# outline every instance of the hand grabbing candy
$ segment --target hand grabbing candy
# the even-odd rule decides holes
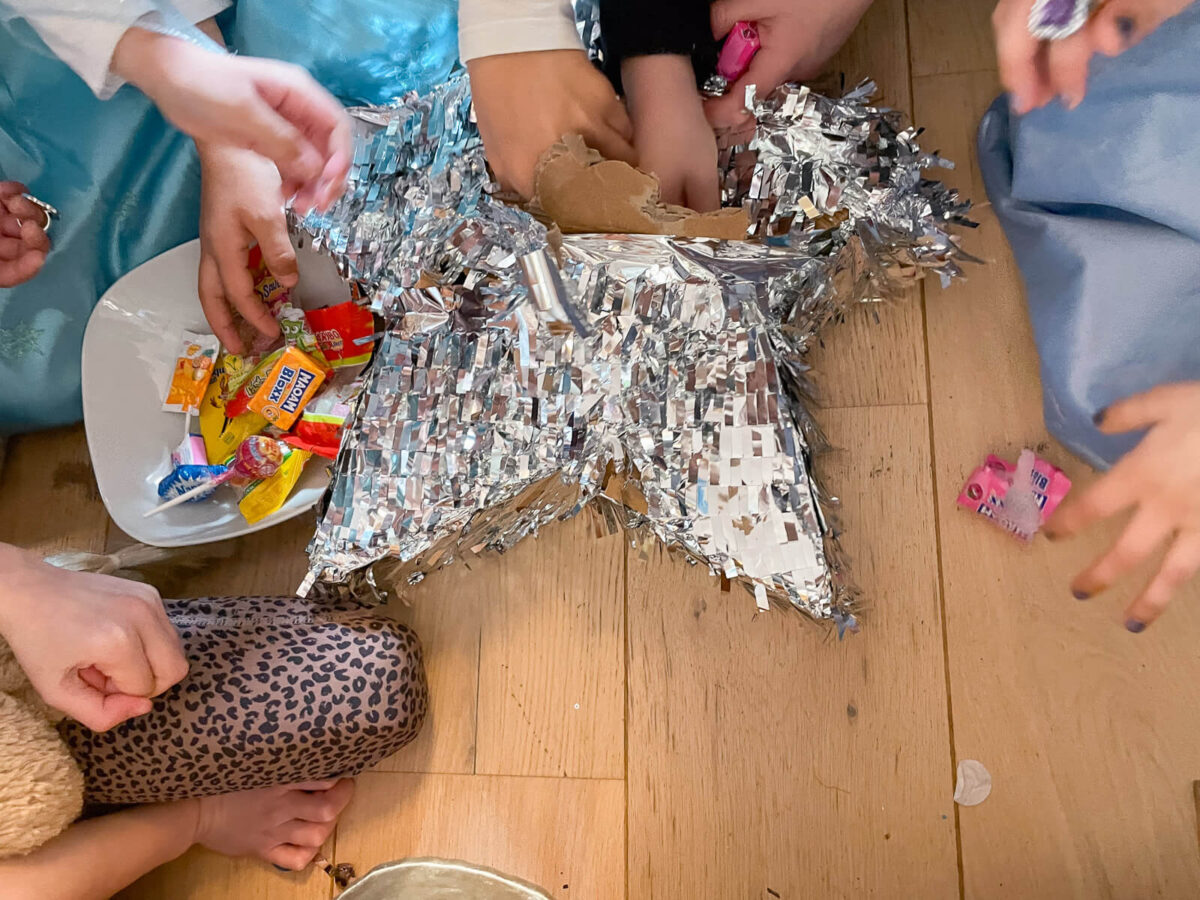
[[[1060,537],[1073,535],[1132,506],[1135,511],[1128,525],[1116,543],[1073,580],[1072,591],[1082,600],[1102,591],[1145,560],[1164,543],[1169,547],[1156,575],[1125,611],[1127,629],[1138,634],[1164,611],[1173,593],[1200,570],[1200,381],[1162,386],[1114,404],[1097,417],[1100,429],[1109,435],[1148,428],[1141,442],[1076,501],[1063,507],[1047,526],[1047,534]]]
[[[631,143],[633,130],[625,110],[607,79],[591,64],[582,50],[556,50],[488,56],[469,60],[468,65],[475,108],[489,163],[499,183],[526,198],[533,196],[535,167],[543,152],[567,134],[579,133],[588,145],[610,159],[636,163],[636,155]]]
[[[280,177],[270,162],[252,152],[229,147],[200,144],[202,180],[200,232],[201,254],[198,277],[198,292],[202,308],[213,332],[227,349],[239,354],[247,350],[233,318],[234,309],[268,341],[280,337],[280,326],[255,292],[253,278],[247,267],[248,250],[257,243],[268,268],[284,288],[295,287],[299,279],[295,253],[287,233]]]
[[[50,243],[47,230],[49,223],[48,214],[25,196],[26,186],[16,182],[0,182],[0,288],[13,287],[33,278],[40,270],[50,249]]]
[[[701,98],[696,88],[692,63],[689,57],[670,53],[630,57],[622,62],[622,80],[634,125],[634,140],[642,170],[657,175],[661,184],[661,196],[664,201],[704,212],[717,209],[720,201],[717,166],[717,147],[713,129],[706,120]]]
[[[1012,110],[1019,115],[1043,106],[1058,96],[1070,108],[1078,106],[1085,97],[1089,64],[1093,55],[1118,56],[1191,4],[1192,0],[1111,0],[1100,5],[1080,29],[1060,40],[1044,41],[1034,34],[1038,22],[1058,21],[1073,18],[1067,12],[1087,13],[1080,7],[1097,5],[1087,0],[1059,0],[1053,5],[1040,3],[1035,14],[1035,0],[999,0],[992,16],[1001,81],[1010,95]]]
[[[351,158],[350,121],[341,104],[300,67],[272,60],[243,58],[206,49],[184,40],[132,27],[124,34],[114,53],[111,70],[142,89],[172,124],[201,143],[221,144],[256,152],[274,163],[282,177],[284,197],[294,196],[297,209],[326,208],[342,193]]]
[[[765,95],[784,82],[817,76],[846,40],[870,5],[870,0],[716,0],[711,7],[711,21],[714,38],[724,38],[740,22],[755,23],[761,46],[745,73],[732,84],[726,94],[706,102],[706,111],[713,126],[719,128],[737,128],[746,124],[745,87],[755,85],[758,95]]]

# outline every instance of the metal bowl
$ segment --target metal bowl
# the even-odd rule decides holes
[[[550,900],[550,896],[540,888],[499,872],[462,861],[427,858],[414,858],[381,864],[370,871],[340,895],[339,900]]]

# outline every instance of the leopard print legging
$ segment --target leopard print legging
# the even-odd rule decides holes
[[[259,597],[169,601],[167,610],[183,639],[191,669],[184,680],[155,700],[153,711],[100,734],[68,720],[59,728],[84,773],[89,804],[126,804],[164,801],[356,774],[413,740],[424,721],[428,698],[420,644],[412,631],[371,609],[352,602]]]

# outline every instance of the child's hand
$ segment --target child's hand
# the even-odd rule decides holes
[[[1170,545],[1157,574],[1125,611],[1127,629],[1139,633],[1164,611],[1174,591],[1200,570],[1200,381],[1162,386],[1115,404],[1102,413],[1098,427],[1109,435],[1149,428],[1141,442],[1075,502],[1064,507],[1052,519],[1047,530],[1052,537],[1069,536],[1101,520],[1135,506],[1134,516],[1116,543],[1073,581],[1072,591],[1082,599],[1104,590],[1166,543]]]
[[[715,128],[737,128],[746,125],[745,88],[755,84],[758,96],[765,95],[784,82],[815,77],[841,47],[871,4],[871,0],[715,0],[710,8],[714,38],[723,39],[737,22],[744,21],[756,24],[761,46],[744,75],[721,97],[707,101],[705,107],[710,121]]]
[[[339,817],[354,794],[354,781],[345,778],[260,789],[200,798],[195,843],[230,857],[254,856],[286,869],[299,870],[308,865],[332,833]]]
[[[1103,4],[1079,32],[1061,41],[1041,42],[1029,32],[1028,23],[1035,0],[999,0],[992,16],[1001,81],[1010,94],[1012,110],[1019,115],[1045,105],[1059,96],[1070,109],[1076,107],[1085,97],[1090,58],[1097,53],[1116,57],[1191,4],[1194,0],[1111,0]]]
[[[280,333],[279,325],[254,291],[253,279],[247,267],[249,249],[257,242],[269,270],[287,288],[295,286],[299,277],[294,249],[288,236],[279,174],[269,161],[253,152],[229,147],[200,146],[202,189],[200,226],[201,256],[198,278],[199,299],[210,326],[226,348],[238,354],[246,350],[231,313],[234,309],[265,338],[276,338]]]
[[[123,36],[114,53],[112,70],[140,88],[175,126],[201,143],[228,145],[257,152],[273,162],[284,180],[284,197],[295,195],[297,209],[325,208],[341,194],[352,156],[349,116],[338,102],[302,68],[279,61],[240,57],[214,52],[182,40],[133,28]]]
[[[468,65],[475,109],[489,164],[500,184],[528,199],[533,194],[535,165],[545,150],[567,134],[580,133],[588,145],[608,158],[635,163],[630,120],[608,80],[589,62],[585,53],[575,50],[557,50],[487,56],[471,60]]]
[[[13,287],[33,278],[42,267],[50,248],[50,241],[43,227],[46,223],[46,213],[21,195],[27,191],[25,186],[16,182],[0,182],[0,288]]]
[[[622,62],[621,78],[634,124],[634,141],[641,169],[656,175],[662,184],[662,200],[700,211],[710,211],[719,207],[719,193],[716,140],[712,129],[705,117],[702,101],[697,91],[691,60],[681,55],[658,54],[628,58]]]
[[[72,572],[49,565],[35,555],[11,546],[0,544],[0,630],[39,696],[48,704],[95,731],[103,731],[151,709],[151,697],[161,694],[184,677],[189,669],[179,637],[167,617],[157,591],[153,587],[105,575]]]

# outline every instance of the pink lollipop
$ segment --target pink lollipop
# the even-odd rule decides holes
[[[255,480],[269,478],[277,472],[285,457],[285,448],[282,442],[257,434],[246,439],[239,446],[228,468],[215,478],[202,483],[145,513],[146,518],[159,514],[165,510],[183,503],[235,478]]]

